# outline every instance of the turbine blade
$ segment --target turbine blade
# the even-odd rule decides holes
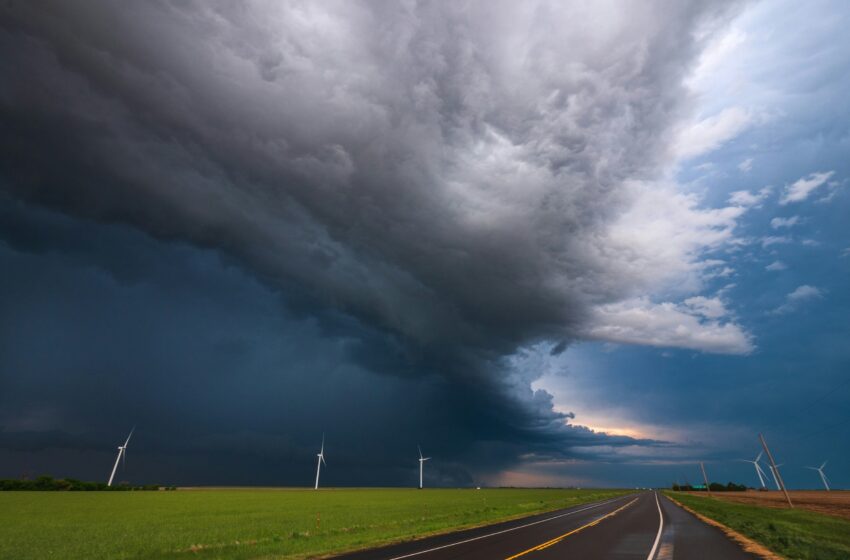
[[[822,465],[819,467],[822,469],[825,467],[828,461],[824,461]]]
[[[420,459],[424,458],[423,457],[421,450],[421,448],[418,444],[417,446],[418,450]]]
[[[126,448],[134,432],[136,426],[133,426],[133,427],[126,440],[124,446]]]
[[[763,454],[763,451],[761,451],[756,458],[755,461],[758,462],[761,458]]]

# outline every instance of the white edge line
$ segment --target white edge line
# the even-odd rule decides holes
[[[659,545],[662,534],[663,528],[663,515],[658,498],[657,492],[654,492],[657,506],[659,514],[659,518],[660,522],[656,538],[653,546],[646,560],[653,560]]]
[[[567,516],[598,507],[626,498],[627,496],[622,496],[610,500],[554,516],[519,526],[513,527],[499,531],[444,545],[391,558],[388,560],[399,560],[463,544],[494,536],[505,533],[521,529]]]

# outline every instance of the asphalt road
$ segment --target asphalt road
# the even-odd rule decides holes
[[[744,551],[717,529],[705,524],[658,493],[642,492],[617,499],[580,506],[512,521],[344,555],[336,558],[348,560],[443,560],[454,559],[475,560],[512,559],[533,560],[575,558],[582,559],[699,560],[735,560],[757,558]]]

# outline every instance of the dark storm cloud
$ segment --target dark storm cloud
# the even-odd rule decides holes
[[[436,458],[429,475],[432,483],[465,484],[497,471],[531,450],[541,456],[562,456],[572,446],[653,444],[561,427],[563,416],[552,413],[550,396],[538,391],[525,402],[517,398],[514,387],[456,373],[401,346],[393,335],[370,329],[351,318],[318,308],[306,315],[303,301],[292,310],[290,293],[282,298],[212,251],[200,251],[184,244],[158,242],[126,226],[94,224],[6,199],[0,210],[0,263],[5,272],[0,283],[0,448],[4,449],[3,473],[8,476],[57,471],[83,478],[100,478],[116,442],[135,423],[132,479],[189,484],[308,484],[320,432],[328,432],[329,484],[406,484],[415,479],[415,445],[422,442]]]
[[[443,434],[453,457],[518,456],[531,447],[546,453],[568,453],[571,445],[630,443],[563,426],[568,416],[553,411],[550,397],[529,388],[538,373],[513,370],[505,358],[524,344],[542,339],[571,340],[580,332],[590,305],[625,297],[634,286],[620,255],[600,245],[601,231],[625,201],[624,180],[652,176],[669,151],[666,136],[687,102],[681,81],[699,47],[698,37],[724,16],[725,7],[683,3],[632,6],[596,4],[583,8],[507,3],[461,4],[334,3],[282,5],[278,3],[10,3],[3,5],[0,70],[10,78],[0,83],[0,186],[10,197],[98,223],[128,225],[179,247],[164,250],[169,259],[212,257],[180,243],[214,251],[245,268],[262,284],[250,289],[282,295],[275,312],[316,325],[314,337],[339,345],[337,377],[365,375],[362,393],[395,387],[375,402],[376,426],[383,428],[400,393],[407,406],[441,410],[424,424],[405,428]],[[137,248],[147,244],[121,228],[113,241],[76,223],[22,224],[24,209],[5,212],[2,229],[14,262],[33,252],[46,257],[31,266],[55,266],[54,253],[94,260],[113,277],[139,278],[163,265]],[[178,373],[128,344],[139,371],[132,372],[137,402],[168,402],[168,382],[147,368]],[[224,419],[230,407],[213,374],[197,391]],[[252,353],[238,340],[226,340],[214,355],[238,363]],[[269,377],[272,389],[279,378],[318,382],[307,358],[302,368]],[[183,318],[186,332],[205,331],[204,307],[200,302]],[[208,369],[188,362],[179,373],[186,392]],[[161,271],[135,289],[181,281]],[[366,414],[362,407],[341,408],[336,418]],[[304,426],[310,413],[286,421]],[[146,302],[175,295],[147,294]],[[177,341],[164,356],[179,355]],[[281,335],[271,325],[263,336]]]

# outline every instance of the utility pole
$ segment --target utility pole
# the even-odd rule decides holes
[[[762,434],[760,432],[759,438],[771,464],[771,466],[775,475],[783,492],[788,504],[790,508],[794,507],[786,488],[783,480],[779,472],[773,457],[770,451]]]
[[[709,496],[711,496],[710,485],[710,484],[707,477],[703,462],[700,462],[700,465],[705,483],[706,487],[706,490]]]

